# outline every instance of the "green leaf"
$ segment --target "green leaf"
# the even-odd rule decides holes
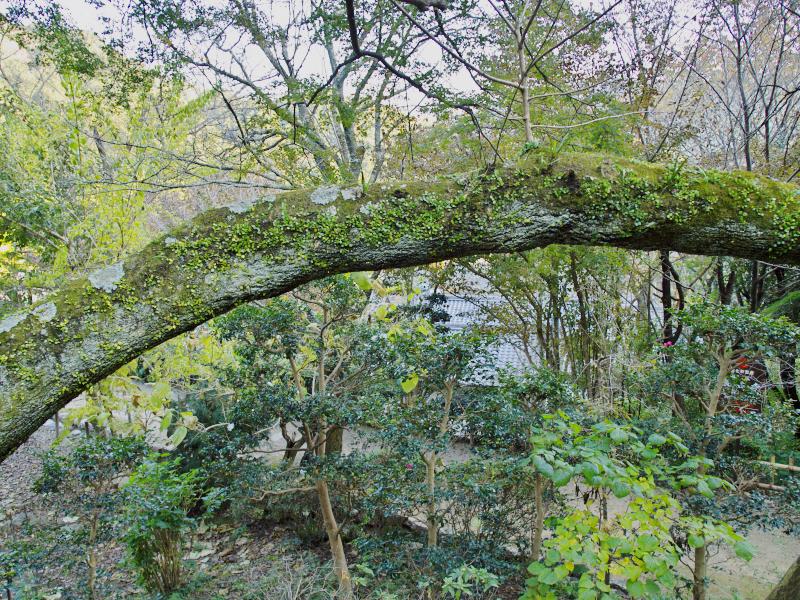
[[[629,437],[629,434],[625,430],[617,428],[611,431],[610,436],[613,441],[619,443],[626,441]]]
[[[557,550],[553,549],[549,549],[545,555],[545,564],[549,566],[557,563],[561,559],[561,555]]]
[[[416,373],[412,373],[410,376],[403,380],[400,384],[403,392],[407,394],[414,390],[417,386],[419,382],[419,377]]]
[[[637,545],[642,551],[647,552],[651,552],[656,549],[660,545],[658,540],[655,536],[648,534],[638,536],[637,541]]]
[[[543,574],[549,570],[545,565],[539,562],[534,562],[528,566],[528,572],[532,575],[537,576],[537,577]]]
[[[644,597],[645,593],[645,586],[641,581],[637,580],[630,580],[625,584],[628,592],[632,598],[640,598]]]
[[[744,541],[738,541],[734,546],[734,550],[737,556],[742,559],[748,561],[753,558],[754,550],[752,546],[748,542]]]
[[[551,586],[558,583],[559,579],[554,571],[548,570],[549,571],[539,578],[540,582],[546,585]]]
[[[683,453],[687,453],[689,452],[689,448],[684,444],[677,442],[675,442],[675,447]]]
[[[653,433],[648,437],[647,444],[654,446],[660,446],[667,442],[667,438],[657,433]]]
[[[158,381],[160,382],[155,383],[150,394],[151,400],[160,403],[165,401],[168,397],[171,391],[169,383],[162,381]]]
[[[537,455],[532,458],[533,464],[537,471],[548,478],[552,479],[554,475],[554,468],[541,456]]]
[[[375,312],[375,316],[377,320],[381,321],[385,320],[388,314],[388,308],[386,304],[382,304],[378,306]]]
[[[167,411],[162,418],[160,424],[160,431],[163,432],[167,431],[172,421],[173,414],[171,410],[167,410]]]
[[[711,489],[706,481],[700,480],[697,484],[697,491],[704,496],[710,498],[714,495]]]
[[[351,273],[351,277],[354,282],[358,287],[364,291],[372,291],[372,284],[370,280],[369,274],[365,272],[355,272]]]
[[[553,484],[557,487],[561,487],[567,484],[571,480],[572,476],[571,470],[565,469],[559,469],[554,472],[552,478]]]
[[[661,598],[661,590],[657,583],[651,580],[645,583],[645,588],[647,596],[651,598]]]
[[[170,444],[174,447],[178,447],[185,438],[189,430],[184,426],[180,425],[182,426],[178,426],[169,439]]]
[[[620,544],[618,548],[619,553],[624,554],[630,554],[633,550],[633,545],[629,539],[623,539]]]
[[[558,579],[558,580],[562,580],[566,578],[569,574],[569,569],[564,565],[559,565],[554,569],[554,573]]]
[[[582,469],[582,473],[585,479],[589,480],[593,477],[599,474],[599,467],[593,463],[588,462],[583,464]]]
[[[630,494],[630,487],[627,483],[620,481],[614,481],[611,485],[612,493],[618,498],[624,498]]]
[[[705,545],[705,539],[703,536],[695,534],[689,534],[687,541],[690,546],[694,548],[698,548]]]
[[[667,570],[667,571],[659,575],[658,574],[658,579],[665,587],[670,588],[674,587],[675,583],[675,575],[671,570]]]

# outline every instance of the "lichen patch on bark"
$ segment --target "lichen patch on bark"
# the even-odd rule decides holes
[[[56,305],[52,302],[48,302],[44,304],[39,306],[31,311],[31,314],[38,318],[41,322],[46,323],[51,321],[55,317],[57,313],[57,309]]]
[[[226,207],[232,212],[236,214],[241,214],[246,212],[253,208],[257,202],[257,198],[248,198],[242,199],[226,205]]]
[[[322,186],[315,189],[310,195],[311,202],[321,205],[327,205],[337,200],[340,193],[340,188],[337,186]]]
[[[16,313],[8,316],[1,320],[0,321],[0,333],[11,331],[14,327],[23,321],[27,318],[28,314],[26,311],[22,313]]]
[[[109,293],[113,292],[116,288],[118,283],[124,276],[124,267],[122,262],[119,262],[89,274],[88,278],[93,287]]]

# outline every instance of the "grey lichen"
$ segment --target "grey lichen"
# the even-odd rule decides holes
[[[175,237],[169,236],[164,239],[164,244],[169,247],[177,243],[178,240]]]
[[[340,188],[337,186],[320,186],[311,193],[310,198],[313,203],[321,205],[326,205],[336,201],[340,193]]]
[[[57,309],[56,305],[52,302],[48,302],[48,303],[41,305],[31,311],[31,314],[38,318],[38,319],[44,323],[51,321],[57,314]]]
[[[28,315],[27,311],[22,313],[18,313],[12,314],[6,317],[2,320],[0,320],[0,333],[4,333],[9,331],[24,320]]]
[[[356,200],[361,196],[362,192],[361,188],[354,187],[352,188],[348,188],[341,190],[341,195],[344,201],[349,201]]]
[[[232,212],[237,214],[241,214],[246,212],[254,207],[258,199],[254,197],[252,198],[241,199],[227,205],[227,208]]]
[[[124,276],[124,268],[123,263],[119,262],[91,273],[88,278],[93,287],[109,293],[113,292],[116,288],[118,283]]]

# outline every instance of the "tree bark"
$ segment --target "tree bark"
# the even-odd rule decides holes
[[[432,548],[438,546],[438,530],[439,528],[437,519],[436,480],[435,481],[437,453],[433,451],[425,454],[423,458],[426,468],[426,474],[425,481],[427,497],[426,521],[427,529],[427,547]]]
[[[705,544],[694,549],[693,589],[692,587],[693,600],[706,600],[707,595],[706,588],[707,566],[707,547]]]
[[[796,600],[798,596],[798,590],[800,590],[800,556],[787,571],[781,580],[768,596],[765,600]]]
[[[680,176],[680,190],[663,167],[595,154],[528,154],[521,162],[501,170],[444,178],[435,182],[418,182],[345,189],[330,186],[243,201],[203,213],[120,262],[76,280],[33,307],[0,320],[0,459],[4,459],[60,408],[84,390],[145,351],[243,303],[256,299],[277,296],[305,282],[338,273],[401,267],[478,254],[521,251],[550,244],[601,245],[648,250],[667,248],[686,253],[739,256],[800,265],[800,233],[795,221],[800,205],[795,187],[745,173],[689,172]]]
[[[316,483],[317,491],[323,516],[323,520],[332,554],[334,572],[339,583],[339,589],[337,597],[343,600],[349,600],[353,598],[353,591],[352,580],[350,575],[343,543],[338,524],[334,515],[327,482],[323,479],[319,479]]]

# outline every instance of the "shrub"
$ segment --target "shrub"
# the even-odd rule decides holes
[[[739,556],[746,559],[750,553],[748,546],[728,525],[706,516],[698,517],[686,513],[677,499],[678,495],[714,498],[714,490],[725,487],[723,480],[704,474],[712,463],[706,458],[689,456],[688,449],[675,434],[646,434],[637,427],[605,421],[584,428],[560,414],[544,416],[546,425],[531,438],[535,447],[530,462],[540,475],[560,487],[572,482],[582,486],[587,509],[573,511],[562,519],[551,519],[553,535],[543,543],[543,560],[530,565],[525,600],[553,600],[565,596],[588,600],[600,597],[610,599],[622,597],[611,587],[611,576],[624,578],[628,597],[655,599],[673,596],[678,585],[676,567],[684,552],[681,537],[694,549],[722,541],[732,545]],[[612,496],[629,501],[626,511],[617,515],[609,513],[607,501]],[[594,496],[600,499],[598,515],[594,513],[588,499]],[[669,460],[666,448],[672,448],[676,460]]]
[[[87,586],[90,599],[96,597],[97,558],[96,547],[98,541],[107,531],[120,499],[117,481],[122,476],[145,456],[147,446],[141,438],[108,438],[92,435],[81,439],[65,457],[52,450],[42,455],[42,473],[34,483],[34,491],[41,494],[58,493],[58,501],[62,503],[65,497],[70,498],[72,506],[81,508],[76,513],[84,530],[87,573]]]
[[[139,572],[140,581],[150,591],[167,595],[179,588],[183,580],[182,555],[184,533],[196,526],[196,519],[189,515],[189,510],[196,504],[200,482],[200,476],[197,470],[180,472],[180,460],[161,460],[155,455],[142,464],[132,475],[126,489],[126,508],[124,517],[127,525],[125,537],[131,560]]]
[[[530,539],[530,528],[535,515],[532,501],[535,476],[524,459],[508,457],[495,459],[473,458],[464,463],[449,465],[445,472],[442,497],[441,519],[446,528],[462,543],[468,540],[494,549],[493,554],[499,557],[507,555],[512,545],[527,553]]]
[[[499,578],[485,569],[465,564],[451,572],[444,580],[442,590],[445,597],[455,600],[461,600],[462,596],[472,596],[476,592],[486,593],[491,589],[499,586]]]

